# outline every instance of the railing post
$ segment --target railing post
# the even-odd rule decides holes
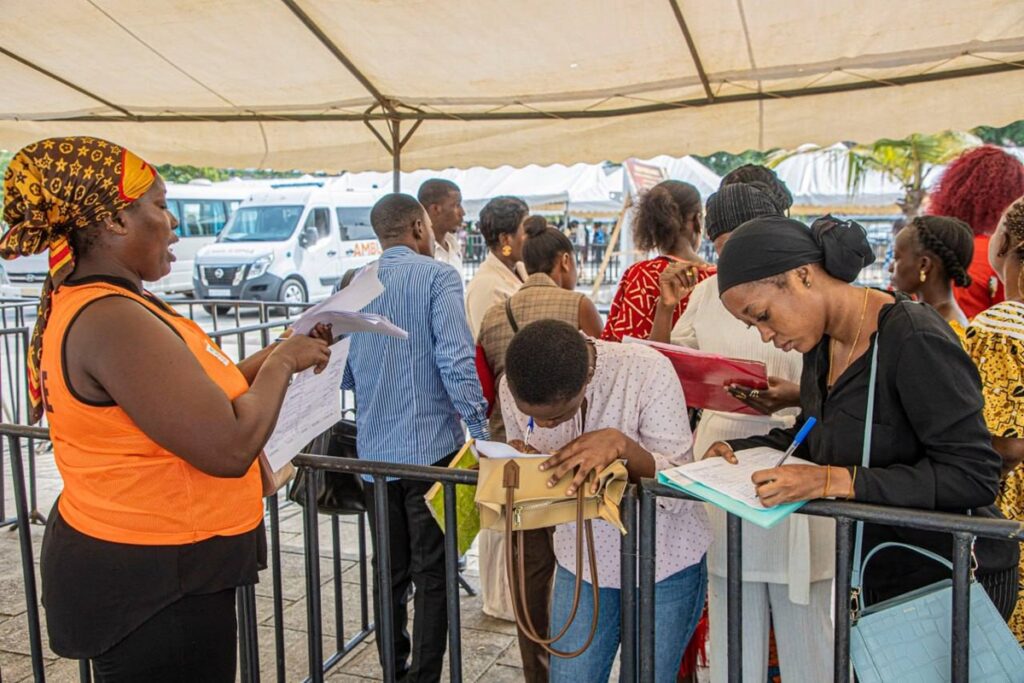
[[[306,560],[307,637],[310,680],[314,683],[323,683],[322,627],[320,581],[316,470],[307,467],[306,475],[305,502],[303,511],[304,525],[304,541]]]
[[[443,482],[444,499],[445,571],[449,648],[449,670],[451,683],[460,683],[463,679],[461,649],[461,618],[459,600],[459,585],[458,581],[459,567],[457,500],[457,493],[455,484],[451,482]]]
[[[626,532],[620,539],[621,633],[620,680],[624,683],[635,683],[637,679],[637,548],[637,505],[635,487],[631,485],[627,488],[620,508]]]
[[[742,677],[742,519],[735,515],[727,513],[727,634],[728,682],[733,683],[741,683]]]
[[[639,532],[639,613],[638,617],[639,663],[639,677],[641,681],[655,681],[655,588],[656,566],[655,552],[656,536],[656,496],[641,482],[639,489]]]
[[[270,541],[272,576],[273,613],[274,627],[276,679],[279,683],[283,683],[286,679],[283,615],[283,584],[280,539],[280,522],[278,493],[274,494],[267,498],[271,528]]]
[[[382,475],[373,475],[374,532],[376,543],[374,550],[376,560],[377,588],[379,612],[376,616],[377,636],[380,643],[380,656],[382,660],[383,680],[387,683],[394,683],[396,679],[393,613],[393,603],[391,589],[390,545],[387,479]]]
[[[19,539],[26,603],[31,658],[34,680],[38,682],[46,681],[43,661],[38,601],[29,516],[27,506],[20,438],[12,436],[8,440],[10,452]]]
[[[969,679],[969,665],[970,587],[971,553],[974,538],[972,534],[965,532],[954,532],[953,570],[951,662],[951,680],[955,683],[966,683]]]
[[[850,645],[851,623],[850,602],[852,558],[852,543],[853,521],[845,517],[836,517],[835,582],[835,621],[834,644],[834,683],[848,683],[850,678]]]
[[[345,646],[344,633],[344,608],[341,558],[341,545],[340,522],[337,515],[331,515],[332,546],[333,554],[332,561],[333,587],[334,587],[335,647],[336,653],[343,651]]]
[[[92,679],[92,674],[90,660],[84,659],[79,661],[79,679],[80,683],[91,683]]]

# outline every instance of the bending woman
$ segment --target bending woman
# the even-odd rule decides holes
[[[505,375],[499,388],[509,441],[519,441],[540,452],[555,454],[539,466],[552,472],[549,485],[554,485],[568,472],[576,474],[564,495],[573,497],[590,472],[599,471],[615,460],[624,459],[632,481],[654,476],[656,471],[692,461],[692,441],[681,385],[669,361],[656,350],[636,344],[616,344],[585,339],[572,325],[547,319],[523,327],[508,346]],[[703,609],[706,586],[705,554],[711,538],[703,505],[686,501],[661,501],[657,515],[656,638],[655,682],[675,682],[685,645],[689,641]],[[598,630],[589,647],[576,659],[553,658],[550,679],[553,683],[607,682],[620,642],[620,533],[604,521],[593,522],[600,593],[598,606],[594,606],[591,586],[585,586],[579,596],[579,612],[567,632],[552,645],[561,651],[574,651],[585,644],[595,608],[598,612]],[[557,561],[550,622],[552,630],[563,628],[573,605],[576,524],[558,525],[554,542]]]
[[[577,277],[575,248],[567,237],[541,218],[535,227],[530,227],[523,250],[523,260],[529,276],[523,286],[505,302],[493,306],[484,318],[478,341],[484,352],[493,377],[499,381],[504,374],[506,349],[518,330],[537,320],[561,320],[591,336],[597,337],[601,331],[601,318],[594,304],[585,294],[575,291]],[[539,633],[546,633],[555,561],[551,527],[525,531],[526,607]],[[518,636],[524,678],[529,683],[542,683],[548,680],[548,656],[546,651],[520,632]],[[504,546],[501,533],[484,531],[480,543],[492,552],[480,552],[480,575],[485,577],[504,572],[503,553],[493,551]],[[505,430],[500,401],[496,401],[490,419],[490,432],[492,440],[505,441]]]
[[[768,665],[770,624],[774,626],[779,666],[784,680],[817,681],[829,679],[832,670],[831,581],[834,574],[834,522],[826,518],[796,514],[769,530],[743,522],[743,661],[744,681],[762,682]],[[704,410],[696,434],[694,452],[701,455],[718,440],[764,435],[774,428],[791,426],[798,412],[802,356],[796,351],[785,352],[763,343],[758,333],[730,315],[718,296],[718,275],[697,284],[690,297],[690,305],[671,332],[672,343],[732,357],[764,362],[770,376],[770,389],[756,393],[734,388],[737,396],[765,414],[751,415]],[[721,254],[735,229],[747,221],[762,217],[783,215],[772,198],[769,186],[758,182],[726,185],[707,200],[707,235]],[[719,645],[727,641],[726,579],[726,515],[719,507],[707,505],[714,537],[708,557],[710,580],[711,681],[726,681],[726,648]],[[663,299],[678,299],[687,285],[668,269],[662,276]]]
[[[260,467],[256,459],[272,431],[292,373],[327,363],[327,341],[297,335],[235,366],[200,328],[142,289],[142,281],[155,281],[169,273],[177,221],[167,209],[165,184],[150,166],[126,149],[100,139],[77,137],[49,139],[27,146],[13,158],[5,179],[5,220],[12,226],[0,241],[0,254],[7,258],[50,250],[51,271],[44,288],[29,358],[34,421],[46,414],[64,488],[49,518],[41,555],[42,590],[51,648],[64,658],[91,659],[97,681],[234,681],[236,653],[235,587],[255,583],[265,560]]]
[[[862,268],[875,258],[861,226],[826,217],[809,229],[795,220],[762,217],[735,230],[719,260],[719,288],[722,301],[733,316],[758,330],[764,342],[805,354],[801,382],[801,416],[792,428],[772,430],[768,435],[716,443],[706,454],[734,460],[733,451],[760,445],[785,450],[806,418],[815,417],[819,423],[796,453],[816,465],[791,465],[756,472],[753,476],[761,502],[767,505],[835,496],[870,503],[1000,517],[994,506],[1002,460],[994,450],[982,414],[983,403],[978,374],[948,324],[930,307],[912,302],[905,296],[851,285]],[[880,554],[865,579],[866,598],[872,603],[950,577],[942,566],[899,548]],[[1017,544],[978,539],[979,578],[1004,616],[1011,614],[1016,598],[1000,594],[998,587],[1016,574]],[[865,553],[882,542],[894,541],[922,547],[949,559],[953,543],[947,534],[868,524],[864,533]],[[872,349],[879,345],[870,468],[860,467]]]

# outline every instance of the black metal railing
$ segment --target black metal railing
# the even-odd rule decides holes
[[[969,675],[969,593],[971,548],[976,537],[1024,541],[1024,524],[1013,521],[983,519],[970,516],[848,502],[819,500],[806,503],[800,513],[836,519],[836,541],[834,681],[847,683],[851,680],[849,599],[854,525],[858,521],[947,533],[953,535],[953,561],[951,681],[967,683]],[[621,540],[621,672],[624,681],[654,680],[655,642],[656,511],[658,497],[690,499],[686,494],[646,479],[637,487],[629,487],[621,508],[627,532]],[[301,454],[293,462],[300,468],[352,473],[370,477],[374,483],[376,571],[380,585],[389,586],[391,550],[388,537],[387,480],[393,478],[441,482],[445,495],[445,548],[450,680],[463,680],[459,587],[456,486],[475,485],[478,472]],[[325,659],[320,567],[319,515],[316,509],[316,477],[308,476],[302,513],[305,565],[308,681],[323,681],[326,673],[372,632],[376,634],[383,661],[382,679],[395,681],[393,628],[390,590],[378,591],[377,624],[370,624],[367,603],[367,549],[360,519],[359,557],[361,564],[362,630],[346,639],[342,628],[340,572],[340,542],[336,516],[331,519],[334,550],[336,651]],[[38,603],[21,441],[48,440],[46,429],[0,424],[0,435],[9,442],[33,669],[38,681],[44,678]],[[742,529],[739,517],[727,516],[727,656],[729,681],[742,681]],[[260,680],[256,602],[251,586],[238,592],[240,671],[243,682]],[[279,514],[277,495],[268,499],[274,605],[276,680],[285,681]],[[87,680],[88,666],[82,666],[83,680]]]

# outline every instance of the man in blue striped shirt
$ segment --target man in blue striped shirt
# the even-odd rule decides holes
[[[419,465],[446,465],[465,442],[460,416],[474,438],[487,439],[487,407],[475,368],[475,349],[465,315],[461,273],[433,258],[434,238],[429,217],[416,199],[405,194],[390,194],[381,199],[371,211],[371,223],[384,251],[377,268],[384,292],[362,310],[383,315],[410,334],[406,340],[375,334],[354,334],[342,387],[355,390],[357,409],[357,446],[360,459]],[[396,480],[387,483],[396,677],[403,681],[436,681],[440,678],[447,637],[444,536],[429,512],[423,498],[431,483]],[[415,586],[415,617],[412,643],[408,637],[406,595],[411,581]],[[369,485],[368,509],[372,511],[373,485]]]

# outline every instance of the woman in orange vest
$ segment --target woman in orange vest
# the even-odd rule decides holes
[[[177,222],[167,209],[165,184],[152,167],[126,149],[101,139],[75,137],[47,139],[27,146],[13,158],[4,179],[4,218],[11,228],[0,240],[0,255],[7,258],[50,250],[50,268],[28,357],[33,422],[46,415],[64,488],[48,521],[41,556],[42,588],[51,648],[61,656],[92,660],[97,681],[234,681],[236,660],[235,587],[255,583],[266,558],[258,456],[273,429],[290,377],[298,370],[326,365],[330,352],[324,339],[297,335],[236,365],[198,327],[143,290],[141,282],[158,280],[169,272]]]

